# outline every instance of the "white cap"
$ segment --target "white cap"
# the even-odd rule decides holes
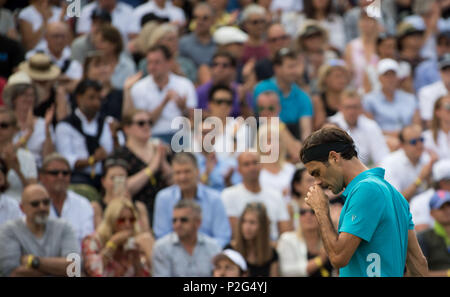
[[[244,32],[238,28],[230,26],[219,27],[214,33],[213,36],[214,43],[215,42],[220,45],[225,45],[233,43],[245,43],[248,39],[248,35]]]
[[[388,58],[378,61],[377,68],[378,75],[382,75],[386,73],[388,71],[394,71],[397,75],[399,71],[399,65],[395,60]]]
[[[450,181],[450,159],[443,159],[438,161],[433,165],[432,172],[433,181],[436,182],[440,182],[438,181],[449,179]]]
[[[230,249],[225,249],[220,253],[215,256],[213,260],[214,263],[223,256],[224,256],[240,267],[241,270],[243,271],[247,271],[247,265],[245,260],[243,256],[238,252],[234,250]]]

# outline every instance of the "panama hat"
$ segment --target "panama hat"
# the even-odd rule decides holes
[[[54,80],[59,76],[61,72],[59,67],[53,64],[49,56],[43,53],[36,53],[27,61],[22,62],[19,66],[19,70],[26,72],[30,77],[33,80],[43,81],[48,80]]]

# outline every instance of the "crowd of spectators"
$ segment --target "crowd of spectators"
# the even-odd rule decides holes
[[[450,276],[450,0],[417,0],[49,0],[0,0],[0,276],[68,276],[71,255],[79,255],[81,276],[252,276],[338,276],[325,251],[314,212],[303,200],[314,179],[298,160],[302,142],[313,132],[327,125],[339,126],[354,138],[359,157],[367,167],[384,167],[386,179],[407,199],[418,236],[432,276]],[[345,198],[327,191],[330,201],[330,216],[337,229]]]

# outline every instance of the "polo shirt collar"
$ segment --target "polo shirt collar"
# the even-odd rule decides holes
[[[204,200],[205,195],[205,188],[201,183],[197,183],[197,190],[196,194],[194,198],[196,201],[200,201]],[[178,201],[182,199],[182,196],[180,187],[178,186],[179,185],[175,186],[175,196],[177,200]]]
[[[78,117],[81,121],[81,122],[86,124],[90,124],[97,121],[97,120],[99,116],[99,112],[97,112],[97,113],[93,120],[89,121],[79,108],[76,108],[76,110],[74,112]]]
[[[344,191],[341,195],[344,199],[345,200],[349,194],[358,183],[364,179],[370,176],[376,176],[380,178],[384,178],[385,173],[385,169],[384,169],[380,167],[376,167],[362,172],[355,177],[346,187]]]

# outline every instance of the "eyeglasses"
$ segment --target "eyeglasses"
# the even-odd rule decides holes
[[[50,200],[51,202],[50,198],[45,198],[41,200],[31,201],[30,204],[33,208],[38,208],[41,203],[45,206],[49,206],[50,204]]]
[[[48,174],[54,176],[59,176],[57,175],[62,174],[64,176],[68,176],[71,172],[68,170],[47,170],[43,172],[46,174]]]
[[[0,122],[0,128],[3,129],[7,129],[12,126],[12,124],[8,122]]]
[[[268,38],[268,42],[273,43],[280,41],[284,41],[289,39],[289,35],[283,35],[281,36]]]
[[[140,120],[138,121],[134,121],[133,124],[135,124],[139,126],[140,127],[145,127],[143,126],[147,125],[151,127],[153,126],[153,121],[151,120]]]
[[[305,215],[306,213],[315,214],[314,210],[312,209],[300,209],[299,212],[300,215]]]
[[[258,106],[258,110],[259,112],[263,112],[263,111],[267,110],[271,112],[274,112],[276,109],[277,108],[273,105],[269,105],[271,106]]]
[[[266,24],[266,20],[264,19],[256,19],[254,20],[249,20],[248,22],[253,25]]]
[[[178,221],[180,221],[182,223],[186,223],[190,220],[189,219],[188,217],[178,217],[180,218],[175,217],[173,218],[172,219],[172,223],[174,224]]]
[[[130,224],[134,224],[136,222],[136,218],[134,217],[130,217],[132,218],[118,218],[117,221],[118,224],[124,224],[125,222],[129,222]]]
[[[423,143],[424,141],[424,137],[420,137],[418,138],[412,139],[407,142],[411,145],[415,145],[419,142]]]
[[[232,65],[228,63],[223,63],[213,62],[211,66],[214,67],[222,66],[220,67],[224,68],[228,68]]]
[[[226,104],[226,105],[231,106],[233,102],[232,103],[232,99],[228,98],[217,98],[210,101],[212,102],[219,105]]]

